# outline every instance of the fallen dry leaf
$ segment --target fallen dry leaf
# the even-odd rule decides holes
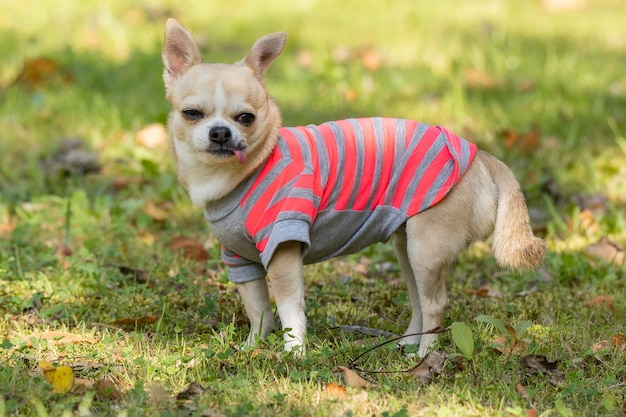
[[[491,340],[495,350],[505,355],[525,355],[527,351],[528,347],[528,343],[517,339],[515,330],[511,325],[506,325],[506,328],[510,335],[507,337],[503,335]]]
[[[111,381],[107,379],[104,379],[96,381],[95,386],[96,396],[102,400],[118,400],[122,399],[123,395],[121,391],[119,391],[115,384]]]
[[[6,236],[10,235],[17,225],[17,222],[10,220],[8,220],[1,223],[0,224],[0,236],[6,235]]]
[[[606,308],[613,311],[613,306],[612,297],[608,295],[599,295],[591,298],[585,301],[584,305],[591,307],[602,308]]]
[[[59,257],[59,261],[60,261],[63,268],[65,270],[69,269],[70,265],[69,261],[65,258],[72,256],[73,254],[73,250],[67,245],[63,243],[62,243],[57,246],[57,247],[55,251],[55,255]]]
[[[538,410],[533,408],[529,409],[527,409],[526,412],[527,417],[537,417],[538,415]]]
[[[99,342],[97,339],[89,338],[74,334],[64,332],[56,331],[49,331],[45,332],[36,332],[22,338],[27,344],[31,345],[31,340],[34,339],[38,341],[42,340],[46,340],[50,343],[57,345],[62,344],[87,343],[91,344]]]
[[[205,262],[209,258],[209,254],[200,242],[194,239],[183,236],[179,236],[174,238],[169,242],[168,246],[171,250],[178,251],[182,251],[182,256],[187,259],[193,260],[197,262]]]
[[[13,85],[20,85],[28,87],[36,87],[56,80],[60,80],[66,82],[70,82],[73,78],[71,74],[62,68],[58,62],[52,59],[44,57],[38,57],[25,61],[22,71],[14,81]]]
[[[359,57],[363,65],[367,70],[371,71],[375,71],[381,66],[383,62],[383,58],[381,54],[378,50],[371,48],[364,48],[359,52]]]
[[[519,383],[517,383],[515,389],[518,394],[520,394],[521,397],[525,399],[528,399],[528,394],[526,388]]]
[[[137,283],[144,283],[148,282],[150,276],[147,270],[138,268],[133,268],[122,265],[117,266],[117,267],[121,274],[131,276],[134,278]]]
[[[486,285],[476,290],[472,289],[466,289],[462,290],[464,293],[481,298],[494,297],[499,297],[497,298],[503,297],[503,293],[497,290],[493,290],[490,285]]]
[[[626,349],[626,336],[622,334],[616,334],[611,337],[611,342],[612,346],[617,347],[619,347],[623,349]]]
[[[447,354],[436,351],[431,351],[413,368],[408,371],[409,374],[417,376],[420,378],[421,382],[426,384],[432,382],[436,376],[442,373],[445,362],[448,356]]]
[[[117,177],[113,179],[113,187],[117,189],[122,189],[127,187],[131,185],[143,185],[147,183],[146,179],[142,177],[134,176],[136,177]]]
[[[206,390],[200,383],[193,381],[187,388],[176,395],[176,400],[182,401],[189,400],[205,392]]]
[[[343,398],[347,396],[347,392],[346,388],[338,384],[334,383],[330,383],[325,387],[324,392],[333,397]]]
[[[156,322],[160,317],[160,315],[155,315],[151,316],[146,316],[138,318],[122,318],[114,320],[114,325],[127,325],[148,324],[152,324]]]
[[[144,213],[154,220],[158,222],[162,222],[166,220],[169,215],[168,209],[172,205],[168,203],[154,203],[149,201],[145,203],[143,209]]]
[[[356,101],[357,97],[358,97],[357,93],[354,89],[350,88],[349,88],[344,91],[344,99],[348,102],[352,102]]]
[[[557,383],[564,380],[565,376],[564,372],[558,369],[558,361],[549,361],[545,356],[537,355],[529,355],[521,358],[520,362],[528,374],[533,375],[543,374],[544,375],[549,375],[553,378],[553,382]]]
[[[475,87],[487,89],[492,89],[501,86],[502,82],[497,78],[481,70],[474,68],[467,70],[465,76],[465,80],[466,84],[470,87]]]
[[[610,349],[612,343],[608,340],[603,340],[598,342],[597,342],[592,345],[592,351],[593,353],[597,353],[601,351]]]
[[[296,57],[296,61],[299,66],[306,69],[311,69],[314,65],[315,61],[315,57],[313,53],[309,50],[305,49],[300,49],[297,53]]]
[[[583,250],[588,255],[603,260],[616,265],[623,265],[625,257],[626,251],[623,247],[614,242],[604,235],[599,241],[589,246]]]
[[[376,385],[366,380],[353,370],[347,367],[343,366],[339,366],[337,367],[343,374],[344,379],[349,388],[369,388],[376,387]]]
[[[607,353],[613,349],[614,350],[620,349],[621,350],[626,350],[626,336],[619,334],[614,334],[610,340],[604,340],[597,342],[592,345],[592,351],[598,361],[602,362],[602,358],[597,354],[601,352]]]
[[[512,129],[504,129],[500,132],[500,136],[502,137],[505,148],[510,149],[514,148],[525,154],[531,154],[537,150],[541,143],[541,132],[537,126],[533,126],[529,132],[522,133]]]
[[[167,142],[168,136],[167,131],[164,125],[160,123],[156,123],[146,126],[138,131],[137,130],[136,137],[136,143],[144,147],[151,149],[160,148],[164,148],[167,146]]]

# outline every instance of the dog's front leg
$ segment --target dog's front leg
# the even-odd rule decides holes
[[[250,346],[254,345],[258,339],[264,339],[274,328],[274,319],[270,304],[267,281],[264,278],[237,284],[237,288],[243,302],[246,313],[250,321],[250,332],[246,344]]]
[[[300,349],[298,353],[304,356],[304,346],[306,334],[306,319],[304,311],[304,289],[302,259],[302,246],[300,242],[290,241],[279,245],[268,266],[268,273],[276,301],[278,312],[283,329],[291,329],[284,334],[285,344],[285,350],[290,351]]]

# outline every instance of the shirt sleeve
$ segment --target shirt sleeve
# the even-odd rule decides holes
[[[249,260],[222,246],[221,256],[223,261],[227,268],[229,280],[234,283],[243,283],[265,277],[266,272],[262,265]]]
[[[321,192],[313,174],[307,169],[302,171],[302,166],[293,163],[279,175],[272,183],[268,184],[263,194],[251,209],[246,224],[246,228],[260,254],[262,264],[266,269],[277,247],[282,243],[289,241],[298,241],[303,243],[305,252],[309,249],[310,245],[309,231],[316,217],[320,201]]]

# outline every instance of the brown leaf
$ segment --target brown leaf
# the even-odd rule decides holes
[[[206,391],[206,390],[199,382],[193,381],[187,388],[176,395],[176,400],[183,401],[192,399],[192,398],[200,395]]]
[[[497,297],[499,298],[503,297],[503,293],[499,291],[492,289],[490,285],[486,285],[476,290],[472,289],[464,289],[463,292],[467,294],[481,298],[493,297]]]
[[[549,361],[545,356],[535,355],[521,357],[520,362],[524,371],[524,375],[527,377],[533,378],[538,375],[542,375],[546,376],[549,383],[554,386],[558,386],[565,381],[565,373],[558,369],[558,361]]]
[[[44,57],[37,57],[24,62],[24,65],[22,71],[14,81],[13,84],[29,87],[37,87],[41,85],[52,81],[59,80],[66,82],[71,81],[73,77],[70,73],[62,69],[60,64],[56,61],[52,59]]]
[[[611,342],[612,346],[616,347],[620,347],[622,349],[626,349],[626,336],[622,334],[616,334],[611,337]]]
[[[474,296],[481,298],[486,298],[488,295],[488,289],[484,287],[482,287],[476,290],[474,289],[464,289],[461,291],[469,295]]]
[[[118,400],[122,399],[123,395],[113,382],[107,379],[103,379],[96,381],[95,386],[96,396],[101,400]]]
[[[299,66],[305,69],[309,69],[313,68],[315,61],[315,57],[313,53],[309,50],[305,49],[302,49],[297,52],[296,61]]]
[[[154,203],[149,201],[145,203],[143,209],[144,213],[154,220],[158,222],[162,222],[166,220],[169,215],[168,209],[170,208],[171,204],[167,203]]]
[[[347,396],[347,392],[346,388],[338,384],[334,383],[330,383],[325,387],[324,392],[332,397],[343,398]]]
[[[501,86],[501,81],[495,77],[481,70],[474,68],[467,70],[465,76],[465,80],[466,84],[470,87],[475,87],[487,89],[492,89]]]
[[[360,51],[359,57],[363,65],[366,69],[370,71],[374,71],[378,69],[381,65],[383,61],[382,54],[381,56],[380,52],[372,48],[365,48]]]
[[[344,91],[344,99],[348,102],[354,102],[357,98],[357,93],[354,89],[350,88],[349,88]]]
[[[591,307],[598,308],[606,308],[610,310],[614,310],[613,309],[612,297],[608,295],[599,295],[591,298],[585,301],[584,305]]]
[[[622,247],[605,236],[603,236],[599,241],[587,247],[584,251],[587,254],[591,256],[608,262],[616,265],[620,265],[624,264],[626,250]]]
[[[81,378],[74,378],[74,385],[72,389],[72,394],[75,395],[84,395],[87,391],[89,389],[93,387],[93,382],[87,379]]]
[[[74,334],[65,332],[57,331],[49,331],[45,332],[37,332],[23,337],[24,341],[30,345],[33,338],[37,340],[46,340],[55,345],[64,344],[87,343],[91,344],[99,342],[97,339],[89,338]]]
[[[113,323],[117,325],[127,325],[148,324],[152,324],[156,322],[160,317],[158,314],[153,316],[145,316],[137,319],[131,318],[126,318],[116,319]]]
[[[503,335],[492,340],[495,350],[505,355],[525,355],[527,351],[528,347],[528,343],[517,339],[515,330],[511,325],[506,325],[506,328],[510,336],[507,337]]]
[[[183,236],[178,236],[171,240],[168,246],[171,250],[178,251],[182,251],[182,255],[187,259],[193,260],[197,262],[205,262],[209,258],[209,254],[200,242],[194,239]]]
[[[534,125],[530,131],[524,133],[511,129],[503,129],[500,133],[501,138],[502,136],[505,148],[509,149],[514,148],[525,154],[531,154],[537,150],[541,143],[541,133],[538,126]]]
[[[146,183],[146,179],[142,177],[137,176],[135,177],[117,177],[113,179],[113,187],[117,189],[122,189],[126,188],[131,185],[142,185]]]
[[[145,283],[149,281],[150,276],[147,270],[138,268],[133,268],[122,265],[117,266],[117,267],[121,274],[131,276],[139,283]]]
[[[408,371],[409,374],[417,376],[420,378],[421,382],[426,384],[432,382],[434,378],[442,372],[445,362],[447,358],[447,354],[436,351],[431,351],[413,368]]]
[[[17,225],[17,222],[9,220],[8,220],[1,223],[0,224],[0,236],[6,235],[6,236],[10,235]]]
[[[533,408],[526,410],[526,413],[527,417],[538,417],[538,410]]]
[[[338,366],[338,369],[342,372],[347,385],[352,388],[369,388],[376,387],[376,385],[366,380],[353,370],[347,367],[343,366]]]
[[[593,353],[597,353],[604,350],[610,349],[612,343],[608,340],[603,340],[598,342],[597,342],[592,345],[592,351]]]
[[[55,251],[55,255],[57,255],[61,264],[62,265],[64,270],[68,270],[70,266],[70,262],[65,258],[72,256],[73,254],[73,250],[67,245],[63,243],[62,243],[57,246],[57,247]]]
[[[527,399],[528,399],[528,395],[527,391],[524,386],[523,386],[519,383],[517,383],[515,389],[522,398]]]
[[[142,146],[150,149],[161,148],[166,148],[168,136],[167,131],[164,125],[160,123],[156,123],[146,126],[138,131],[137,130],[136,137],[136,143]]]
[[[529,355],[521,358],[520,361],[522,365],[525,369],[529,371],[533,374],[556,374],[563,373],[558,370],[558,361],[549,361],[545,356],[539,355]]]

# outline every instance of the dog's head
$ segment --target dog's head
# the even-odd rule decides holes
[[[280,110],[265,88],[263,75],[274,59],[283,51],[287,38],[286,33],[274,33],[258,39],[244,58],[235,64],[204,63],[198,46],[188,31],[174,19],[169,19],[166,24],[164,45],[162,55],[165,68],[163,74],[166,90],[166,96],[172,106],[169,125],[174,153],[181,176],[181,164],[189,167],[193,165],[222,166],[221,169],[248,173],[253,170],[267,157],[277,138],[281,123]],[[191,179],[183,176],[182,181],[185,186]]]

